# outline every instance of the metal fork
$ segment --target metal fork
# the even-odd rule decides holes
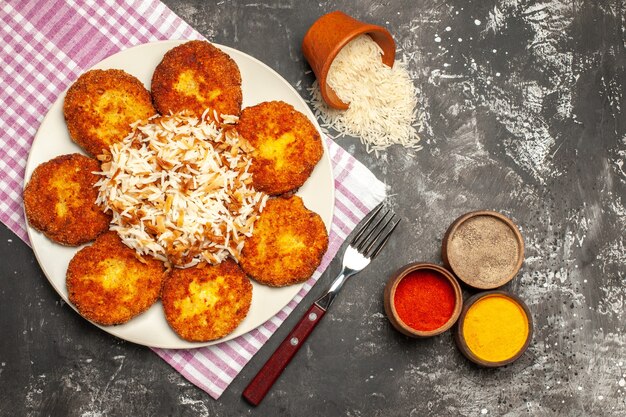
[[[344,251],[341,271],[324,294],[314,302],[252,380],[243,392],[243,397],[254,406],[259,404],[312,331],[324,315],[348,278],[363,270],[382,250],[389,238],[400,222],[399,218],[390,210],[382,211],[382,202],[357,228],[352,239]]]

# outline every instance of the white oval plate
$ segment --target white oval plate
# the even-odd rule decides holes
[[[109,333],[125,340],[146,346],[164,348],[191,348],[205,346],[231,339],[258,327],[281,310],[300,290],[303,284],[279,288],[272,288],[253,282],[253,294],[251,307],[245,320],[229,335],[221,339],[205,343],[190,343],[179,338],[171,329],[165,320],[161,303],[157,302],[147,311],[125,324],[116,326],[98,326]],[[322,135],[321,130],[308,106],[294,88],[276,72],[255,58],[231,48],[214,44],[233,58],[238,65],[242,76],[243,108],[265,101],[281,100],[290,104],[309,118]],[[77,152],[83,153],[80,147],[70,140],[63,114],[64,93],[53,104],[44,119],[35,137],[26,166],[25,185],[36,166],[59,155]],[[154,70],[166,52],[172,48],[185,42],[181,41],[163,41],[141,45],[120,52],[105,59],[93,67],[100,69],[121,69],[135,76],[148,87]],[[28,233],[36,258],[51,284],[63,299],[69,303],[65,280],[67,265],[79,248],[67,247],[52,242],[41,233],[28,226]],[[329,231],[332,220],[334,205],[334,183],[328,150],[324,142],[324,155],[310,177],[297,194],[302,197],[306,206],[320,215]]]

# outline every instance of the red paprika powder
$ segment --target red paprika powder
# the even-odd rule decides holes
[[[396,288],[394,298],[394,304],[397,314],[405,324],[418,331],[430,331],[440,328],[449,320],[453,313],[455,305],[455,291],[450,282],[442,275],[432,270],[422,269],[411,272],[401,279]]]

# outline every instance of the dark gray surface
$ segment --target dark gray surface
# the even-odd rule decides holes
[[[172,9],[211,40],[246,52],[274,68],[308,99],[307,87],[314,81],[299,49],[305,31],[319,15],[338,8],[360,19],[390,28],[419,88],[425,132],[424,149],[411,158],[396,146],[377,159],[351,137],[338,142],[389,185],[390,203],[405,223],[383,255],[350,283],[260,407],[253,409],[240,398],[241,391],[311,301],[339,268],[335,261],[310,294],[217,402],[189,383],[147,348],[120,341],[89,324],[62,302],[41,272],[30,249],[2,225],[0,235],[2,253],[0,299],[0,415],[98,416],[103,415],[324,415],[369,416],[476,415],[626,415],[626,353],[625,316],[626,136],[624,115],[624,1],[525,1],[521,0],[356,2],[220,1],[165,0]],[[530,349],[515,364],[496,370],[477,369],[458,353],[449,333],[427,340],[411,340],[392,330],[383,313],[382,293],[385,280],[395,269],[412,260],[440,262],[440,241],[448,225],[460,214],[477,209],[495,209],[517,221],[526,242],[526,261],[518,277],[504,288],[526,299],[535,319],[535,334]]]

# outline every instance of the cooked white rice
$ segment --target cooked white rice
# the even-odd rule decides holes
[[[111,230],[115,230],[126,245],[136,250],[139,255],[149,255],[178,267],[190,267],[202,262],[217,264],[229,256],[238,259],[246,237],[251,236],[254,222],[265,205],[268,195],[254,190],[251,184],[252,178],[249,172],[252,148],[248,142],[242,139],[232,127],[238,120],[236,116],[221,116],[207,111],[199,118],[182,114],[163,116],[134,124],[133,131],[121,142],[110,147],[110,155],[102,155],[102,177],[95,186],[99,188],[98,203],[113,214]]]

